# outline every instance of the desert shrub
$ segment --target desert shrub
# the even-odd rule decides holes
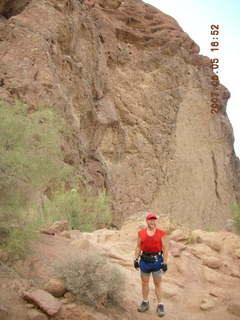
[[[1,160],[0,182],[1,200],[4,200],[5,209],[11,209],[16,206],[24,207],[29,200],[33,192],[37,190],[43,190],[48,184],[57,179],[58,181],[66,175],[69,168],[64,162],[60,146],[62,141],[59,132],[63,125],[60,117],[50,109],[45,107],[32,113],[28,113],[26,105],[17,101],[15,105],[8,105],[0,101],[0,132],[1,136],[0,149]]]
[[[109,198],[104,191],[98,193],[98,195],[94,195],[89,191],[82,192],[78,192],[75,188],[70,191],[64,192],[57,192],[53,198],[45,203],[43,211],[43,221],[49,223],[58,220],[68,220],[72,229],[78,229],[81,231],[87,231],[89,232],[109,225],[111,218],[110,203]]]
[[[73,255],[67,256],[61,264],[55,266],[55,272],[56,276],[62,279],[65,283],[67,290],[71,291],[76,297],[78,301],[98,307],[106,306],[108,303],[118,305],[121,301],[121,294],[124,289],[125,284],[123,275],[117,267],[109,265],[106,259],[97,253],[84,253],[83,252]]]
[[[0,246],[3,247],[12,254],[22,255],[28,243],[36,234],[37,218],[31,217],[30,208],[37,194],[43,193],[46,186],[52,185],[62,181],[71,174],[72,169],[64,163],[61,149],[62,137],[62,132],[64,132],[64,124],[61,116],[51,109],[46,107],[42,107],[29,114],[28,106],[18,101],[13,106],[0,101],[0,134],[1,138],[0,143]]]
[[[9,257],[9,259],[18,259],[23,258],[26,252],[29,248],[29,244],[31,240],[35,239],[37,234],[37,231],[31,223],[29,223],[22,227],[19,226],[21,225],[13,226],[9,226],[5,229],[7,232],[7,236],[1,240],[0,246],[8,253]]]
[[[238,203],[234,203],[232,207],[233,215],[233,220],[234,226],[237,232],[240,233],[240,204]]]
[[[70,223],[71,227],[83,231],[90,231],[107,226],[111,219],[109,199],[105,192],[100,192],[96,197],[90,191],[78,192],[76,188],[69,191],[64,190],[66,182],[74,188],[80,181],[79,173],[75,169],[64,162],[64,157],[61,148],[64,138],[70,137],[71,131],[63,119],[62,115],[50,108],[42,106],[34,111],[29,112],[27,105],[18,101],[13,106],[0,101],[0,229],[0,247],[4,248],[9,254],[18,258],[24,255],[31,240],[35,238],[40,225],[66,218]],[[47,188],[52,191],[50,199],[42,197]]]

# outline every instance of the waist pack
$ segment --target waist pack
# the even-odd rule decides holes
[[[151,253],[143,252],[141,256],[141,259],[145,262],[149,262],[149,263],[157,261],[160,259],[162,259],[162,254],[161,252],[157,253]]]

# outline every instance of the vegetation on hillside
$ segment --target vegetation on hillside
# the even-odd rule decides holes
[[[65,163],[61,145],[65,136],[70,134],[70,130],[61,114],[52,109],[43,106],[30,113],[28,106],[18,101],[13,105],[0,101],[0,229],[0,246],[10,254],[19,257],[23,255],[31,239],[36,236],[40,225],[60,219],[68,219],[72,228],[89,231],[105,226],[110,220],[109,200],[104,191],[95,197],[89,192],[80,193],[76,188],[81,179],[75,168]],[[53,190],[51,200],[46,197],[45,192],[47,188]],[[66,191],[65,185],[71,181],[72,191]]]
[[[234,226],[237,232],[240,234],[240,203],[235,203],[233,206],[233,218]]]

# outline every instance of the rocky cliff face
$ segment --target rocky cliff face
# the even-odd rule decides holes
[[[183,223],[188,223],[195,226],[212,226],[221,227],[230,215],[230,207],[234,200],[240,199],[239,162],[234,153],[232,128],[225,111],[229,93],[224,86],[219,87],[222,111],[216,115],[210,114],[211,71],[209,58],[199,55],[199,48],[181,28],[173,18],[138,0],[45,0],[6,1],[0,0],[0,7],[0,63],[0,99],[12,102],[16,97],[22,99],[32,108],[41,104],[64,110],[66,118],[72,125],[72,138],[64,147],[66,163],[79,167],[87,184],[98,188],[106,188],[112,197],[116,224],[120,224],[126,216],[141,210],[153,210],[176,218]]]

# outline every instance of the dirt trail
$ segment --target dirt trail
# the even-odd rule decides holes
[[[240,262],[239,258],[240,241],[239,237],[231,233],[223,232],[213,233],[198,231],[197,236],[187,244],[182,241],[175,241],[180,236],[174,231],[172,235],[169,263],[169,269],[163,277],[163,300],[165,304],[166,312],[164,319],[168,320],[238,320],[240,315],[230,313],[227,309],[229,304],[233,302],[239,303],[240,294],[239,290],[240,284]],[[136,221],[132,216],[123,226],[121,230],[99,230],[92,233],[82,233],[75,230],[69,232],[71,239],[60,236],[41,235],[40,239],[33,246],[34,254],[26,260],[24,264],[19,264],[17,269],[29,279],[39,278],[38,285],[40,286],[50,278],[52,266],[66,255],[62,253],[80,252],[85,247],[99,252],[105,255],[110,263],[117,264],[126,277],[127,285],[123,297],[125,304],[126,312],[114,310],[105,315],[90,308],[86,307],[88,316],[86,319],[96,319],[100,320],[111,319],[120,319],[151,320],[158,319],[155,312],[156,302],[152,280],[150,284],[150,310],[143,314],[139,313],[136,309],[141,300],[141,286],[139,272],[134,269],[132,265],[134,249],[136,244],[137,230],[145,225],[143,217],[138,217]],[[77,307],[68,316],[68,320],[79,320],[79,315]],[[168,228],[165,222],[160,227]],[[18,319],[28,319],[23,317]]]

